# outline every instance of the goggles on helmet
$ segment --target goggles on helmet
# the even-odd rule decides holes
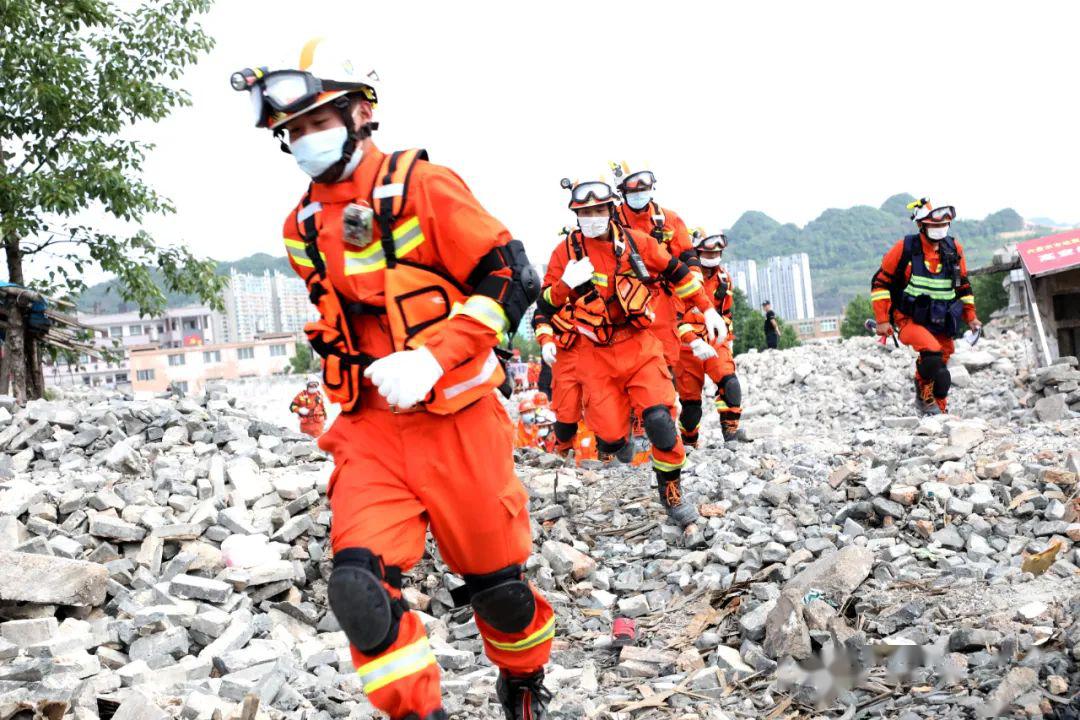
[[[709,252],[723,251],[727,245],[727,238],[723,233],[700,238],[695,238],[694,246],[696,250],[700,251]]]
[[[955,207],[950,205],[935,208],[929,212],[926,216],[920,219],[920,222],[927,223],[938,223],[942,224],[951,222],[956,216]]]
[[[587,181],[571,187],[571,198],[569,206],[572,209],[578,209],[595,205],[614,202],[615,194],[612,188],[606,183],[598,181]]]
[[[234,90],[250,92],[257,128],[266,126],[271,112],[286,114],[296,113],[314,103],[322,93],[337,91],[353,92],[363,90],[369,91],[368,99],[374,101],[374,95],[369,86],[363,83],[337,81],[320,79],[305,71],[293,70],[268,71],[264,68],[248,69],[234,72],[230,79],[230,83]]]
[[[654,174],[650,171],[645,170],[628,175],[620,184],[620,188],[625,192],[631,192],[651,189],[655,184],[656,180]]]

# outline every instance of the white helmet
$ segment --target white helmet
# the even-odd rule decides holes
[[[379,77],[370,66],[357,61],[343,43],[318,37],[308,41],[302,48],[297,64],[271,70],[265,67],[242,69],[231,76],[230,83],[235,90],[250,92],[258,126],[276,130],[294,118],[346,95],[359,93],[374,105],[378,100]]]

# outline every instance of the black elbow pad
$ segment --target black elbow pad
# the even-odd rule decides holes
[[[679,255],[678,259],[689,267],[699,266],[701,265],[700,260],[696,252],[693,249],[685,251]]]
[[[512,240],[504,246],[495,248],[482,258],[467,281],[474,289],[475,293],[489,297],[500,303],[506,313],[512,333],[516,330],[527,309],[539,296],[541,288],[541,280],[539,275],[529,262],[523,244],[518,240]],[[510,268],[511,274],[510,278],[493,274],[505,268]]]

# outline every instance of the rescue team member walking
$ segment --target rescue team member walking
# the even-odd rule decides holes
[[[577,373],[584,386],[585,422],[597,434],[598,450],[606,456],[617,455],[628,447],[627,435],[631,410],[641,418],[652,447],[652,459],[662,503],[678,524],[688,525],[698,517],[695,507],[682,501],[680,478],[686,452],[675,426],[675,389],[658,339],[647,329],[654,318],[648,284],[656,274],[675,294],[700,308],[711,340],[727,330],[722,319],[705,295],[699,278],[682,262],[670,256],[652,237],[624,227],[615,221],[615,193],[607,183],[593,181],[573,185],[566,179],[562,185],[571,191],[570,207],[578,216],[578,229],[570,233],[565,251],[553,253],[547,281],[537,307],[550,318],[569,305],[575,331],[582,337]]]
[[[580,353],[578,345],[579,336],[575,329],[572,315],[573,305],[566,305],[557,309],[546,303],[538,303],[533,318],[534,335],[541,346],[542,359],[551,369],[551,406],[555,413],[555,452],[565,458],[574,447],[583,415],[583,400],[584,386],[578,359]],[[561,240],[552,253],[543,283],[544,287],[550,287],[560,281],[563,268],[572,260],[585,257],[580,238],[571,228],[564,228]]]
[[[309,380],[305,389],[296,395],[290,405],[290,412],[299,415],[300,431],[315,438],[322,435],[326,418],[326,412],[318,380]]]
[[[892,335],[896,325],[900,341],[919,353],[915,376],[916,406],[925,414],[947,413],[947,398],[952,378],[947,367],[962,320],[975,332],[983,325],[977,318],[974,295],[969,281],[962,247],[949,234],[950,223],[956,217],[953,205],[934,208],[927,198],[908,204],[920,232],[901,239],[885,254],[881,266],[872,279],[871,296],[878,332],[882,336]]]
[[[500,669],[496,692],[509,720],[544,718],[548,694],[541,683],[555,629],[552,608],[522,574],[532,546],[525,490],[513,472],[513,425],[493,392],[506,378],[493,348],[508,329],[516,326],[540,288],[520,242],[483,209],[455,172],[429,163],[421,150],[383,154],[370,139],[377,96],[377,75],[319,39],[305,45],[297,68],[243,70],[232,76],[233,87],[251,92],[259,127],[270,128],[313,182],[284,225],[285,244],[293,269],[304,279],[321,318],[305,328],[313,347],[324,357],[324,386],[343,412],[318,444],[334,455],[335,469],[329,484],[334,565],[328,586],[328,601],[351,644],[352,656],[370,702],[395,720],[437,720],[443,717],[438,666],[420,619],[401,596],[402,575],[423,556],[429,524],[444,561],[466,581],[456,600],[471,603],[486,653]]]
[[[681,405],[680,428],[684,445],[697,447],[702,410],[702,394],[706,375],[717,385],[717,394],[715,405],[720,417],[724,441],[735,440],[741,415],[741,391],[733,355],[733,315],[734,287],[729,274],[721,265],[722,254],[727,245],[727,237],[721,233],[713,236],[695,235],[693,242],[702,269],[705,292],[724,320],[729,331],[725,339],[710,343],[707,339],[703,316],[697,308],[689,308],[680,319],[679,332],[683,343],[676,385]]]
[[[619,190],[624,202],[617,207],[617,220],[623,225],[639,232],[651,235],[668,254],[686,264],[692,271],[700,273],[697,259],[686,224],[674,211],[659,206],[653,198],[656,180],[654,174],[647,170],[631,173],[626,165],[611,164]],[[677,331],[677,318],[683,309],[683,304],[664,283],[650,285],[655,316],[651,330],[663,344],[664,358],[673,376],[677,378],[677,367],[680,360],[681,346]]]

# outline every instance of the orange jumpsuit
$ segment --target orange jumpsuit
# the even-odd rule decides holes
[[[583,337],[579,344],[578,375],[584,386],[585,421],[596,434],[604,453],[607,447],[621,447],[629,433],[631,411],[641,417],[646,409],[661,406],[667,408],[675,422],[675,395],[673,379],[664,358],[663,347],[654,333],[624,323],[616,329],[612,344],[599,345]],[[691,302],[702,310],[711,307],[697,275],[689,272],[685,265],[675,260],[649,235],[626,229],[635,242],[642,260],[651,274],[655,276],[681,269],[681,276],[671,290],[676,296]],[[626,251],[617,259],[611,240],[585,238],[578,230],[571,237],[576,237],[594,268],[593,285],[601,298],[613,304],[617,274],[631,274]],[[576,299],[576,294],[561,279],[570,254],[555,252],[551,259],[541,299],[557,308]],[[652,464],[657,471],[670,473],[678,471],[685,463],[685,450],[677,432],[674,445],[666,450],[653,443]]]
[[[685,444],[696,446],[701,415],[701,400],[706,374],[717,386],[718,392],[715,404],[720,417],[725,437],[732,437],[737,430],[741,412],[741,390],[730,385],[729,378],[734,378],[736,370],[733,354],[733,283],[727,271],[722,266],[714,269],[702,267],[705,292],[713,301],[714,306],[728,325],[728,334],[723,342],[711,342],[718,356],[703,362],[696,357],[690,347],[692,340],[699,338],[707,340],[703,317],[695,307],[685,312],[678,328],[682,344],[676,386],[683,410],[680,420],[680,429]]]
[[[679,215],[671,210],[659,207],[655,202],[651,202],[640,211],[635,211],[625,203],[619,206],[617,216],[620,223],[629,228],[654,237],[655,224],[653,219],[663,217],[662,238],[657,240],[669,255],[686,263],[695,271],[699,271],[690,236],[685,223]],[[677,319],[683,308],[683,303],[665,287],[658,284],[651,287],[654,298],[653,304],[655,319],[650,329],[662,343],[666,363],[675,375],[680,358],[681,345],[677,330]]]
[[[545,310],[549,306],[538,306],[534,319],[537,338],[540,343],[555,342],[558,346],[556,360],[552,367],[551,406],[556,415],[556,451],[564,455],[581,445],[575,440],[579,435],[578,427],[583,418],[583,380],[579,371],[580,338],[557,337]],[[560,241],[550,257],[543,285],[547,289],[561,281],[561,274],[571,257],[571,243],[568,238]],[[579,459],[577,451],[574,456]]]
[[[921,398],[925,400],[936,399],[941,410],[945,412],[948,383],[935,382],[936,374],[932,369],[928,372],[927,367],[936,368],[935,356],[939,357],[942,364],[947,364],[955,349],[954,339],[947,334],[935,333],[892,306],[892,294],[889,288],[907,286],[912,276],[912,262],[908,263],[902,274],[898,276],[904,253],[905,240],[901,239],[884,256],[879,270],[872,280],[871,299],[876,322],[881,325],[893,322],[899,333],[899,340],[921,354],[916,366],[915,381]],[[955,290],[956,299],[963,304],[962,318],[967,324],[977,319],[974,295],[967,276],[966,260],[961,246],[957,241],[956,248],[959,257],[960,285]],[[943,272],[938,243],[929,241],[921,232],[918,238],[926,268],[934,274]]]
[[[290,405],[290,412],[298,414],[301,432],[316,438],[322,435],[326,416],[325,406],[320,392],[310,393],[305,389],[296,395]],[[303,407],[309,410],[308,415],[301,415],[297,412]]]
[[[429,527],[450,570],[461,575],[485,575],[526,562],[532,548],[527,493],[515,474],[512,456],[514,426],[493,392],[453,414],[437,415],[424,410],[392,412],[372,384],[364,379],[359,410],[339,416],[318,444],[335,458],[328,493],[332,513],[331,540],[335,555],[346,549],[363,548],[381,557],[383,565],[407,571],[425,554],[425,535]],[[453,171],[421,160],[413,168],[401,223],[417,223],[398,257],[437,269],[464,285],[482,257],[512,239],[507,229],[483,209],[464,183]],[[375,240],[366,254],[344,241],[342,216],[349,203],[367,204],[385,155],[372,145],[365,153],[352,177],[337,184],[313,184],[309,201],[317,203],[318,249],[325,259],[327,275],[344,301],[378,308],[386,306],[384,262],[371,259],[372,248],[379,245],[379,227],[372,228]],[[416,712],[421,718],[441,707],[439,668],[419,616],[408,610],[400,619],[396,638],[384,651],[367,656],[352,646],[352,656],[370,702],[395,719]],[[476,617],[486,654],[495,665],[519,676],[540,670],[548,660],[554,629],[553,610],[533,586],[535,612],[522,632],[502,633]],[[444,368],[452,368],[495,347],[498,333],[469,315],[457,314],[425,346]],[[369,312],[349,316],[362,353],[381,358],[394,351],[385,315]],[[285,243],[293,269],[304,279],[313,273],[294,213],[285,220]],[[391,598],[401,599],[401,590],[391,582],[382,583]]]

